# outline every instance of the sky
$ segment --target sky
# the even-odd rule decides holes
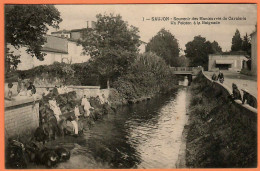
[[[246,34],[251,34],[255,29],[255,25],[257,21],[257,6],[254,4],[132,4],[125,5],[54,5],[60,12],[63,20],[60,24],[60,29],[68,29],[66,30],[84,28],[87,26],[87,21],[96,21],[96,15],[100,13],[103,14],[108,14],[112,13],[121,15],[123,20],[128,22],[128,24],[139,28],[140,39],[145,42],[149,42],[151,38],[157,34],[157,32],[164,28],[172,33],[178,41],[181,49],[185,50],[185,44],[188,42],[193,40],[194,36],[200,35],[210,41],[217,41],[222,48],[223,51],[230,51],[232,38],[237,28],[240,31],[241,37]],[[207,17],[215,18],[220,17],[219,24],[210,25],[206,24],[195,25],[171,24],[171,21],[178,21],[173,18],[175,17],[180,18],[185,18],[189,17],[191,22],[193,23],[192,17],[200,17],[209,18]],[[169,21],[151,21],[152,17],[169,17]],[[244,20],[233,20],[228,17],[238,17],[246,19]],[[50,28],[49,33],[56,30]],[[227,18],[227,20],[223,20],[223,16]],[[207,22],[211,20],[203,20]]]

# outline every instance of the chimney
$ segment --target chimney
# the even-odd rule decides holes
[[[89,21],[85,21],[87,22],[87,28],[89,28]]]

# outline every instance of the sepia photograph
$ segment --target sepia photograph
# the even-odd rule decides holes
[[[257,4],[249,4],[4,4],[4,152],[6,169],[164,169],[187,168],[257,168],[257,8]]]

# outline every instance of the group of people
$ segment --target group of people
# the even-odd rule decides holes
[[[23,80],[19,78],[18,79],[17,92],[18,93],[17,96],[18,97],[22,96],[26,96],[30,97],[34,95],[35,93],[36,95],[36,88],[33,84],[33,81],[29,81],[29,83],[27,83]],[[12,100],[13,95],[14,97],[13,90],[13,83],[8,83],[8,86],[7,95],[6,99],[11,100]]]
[[[244,104],[247,103],[249,105],[256,108],[257,104],[256,99],[251,95],[249,93],[247,89],[241,89],[243,92],[243,99],[240,92],[236,84],[232,83],[232,95],[231,95],[233,100],[241,100],[243,105]],[[220,83],[223,83],[224,81],[224,75],[220,70],[218,75],[217,77],[216,73],[213,73],[212,78],[213,81],[218,81],[219,79]]]
[[[84,116],[86,118],[91,118],[91,111],[95,110],[94,109],[90,102],[90,97],[88,97],[84,94],[81,100],[81,102],[80,104],[76,103],[72,109],[71,107],[71,112],[75,115],[73,115],[65,120],[72,122],[71,123],[72,126],[73,124],[73,129],[74,135],[78,135],[79,133],[79,118],[80,116]],[[58,123],[62,120],[60,116],[64,114],[61,109],[55,98],[55,96],[52,96],[48,101],[50,108],[53,112],[56,119]],[[106,97],[104,93],[100,93],[94,98],[99,101],[98,102],[98,103],[103,106],[110,105],[110,104]],[[43,96],[47,96],[50,92],[54,93],[55,92],[59,94],[68,93],[65,91],[61,91],[57,88],[62,88],[66,86],[61,86],[59,87],[55,86],[55,88],[51,90],[48,88],[46,88],[45,93],[44,91]],[[81,107],[81,111],[80,109]],[[83,108],[83,112],[82,110]]]
[[[257,102],[255,98],[251,95],[249,93],[247,89],[241,89],[243,92],[243,99],[238,88],[236,84],[232,83],[232,96],[233,100],[241,100],[243,105],[244,103],[245,105],[245,102],[249,105],[255,108],[257,107]]]
[[[85,112],[85,115],[83,116],[89,117],[90,115],[90,111],[95,109],[93,108],[95,107],[91,106],[91,105],[89,101],[90,101],[90,97],[86,97],[86,95],[83,95],[83,97],[81,101],[81,104]],[[109,101],[106,99],[108,98],[106,98],[104,93],[99,93],[96,97],[96,98],[102,106],[103,105],[110,105]]]
[[[214,81],[218,81],[218,79],[220,83],[223,83],[224,81],[224,75],[220,70],[218,76],[214,73],[213,72],[212,79]]]
[[[69,92],[69,90],[67,86],[61,85],[59,86],[55,85],[54,89],[52,91],[53,91],[57,94],[64,94]],[[46,88],[42,94],[44,96],[48,95],[51,91],[50,89],[51,88],[47,87]]]

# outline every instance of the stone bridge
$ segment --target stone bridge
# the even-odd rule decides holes
[[[203,70],[203,68],[201,67],[171,67],[172,70],[175,75],[190,75],[194,76],[198,74],[199,72]]]

